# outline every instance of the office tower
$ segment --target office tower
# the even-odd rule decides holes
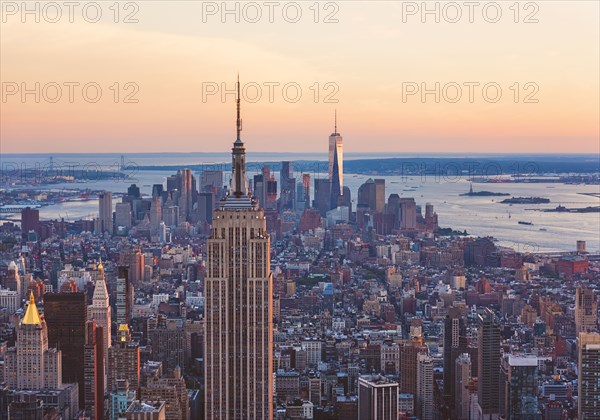
[[[5,379],[10,389],[23,390],[38,390],[47,389],[54,390],[62,388],[62,382],[61,351],[56,348],[48,348],[48,332],[45,320],[40,317],[34,298],[33,293],[30,293],[29,302],[24,317],[16,328],[17,336],[15,346],[7,350],[5,361]]]
[[[109,301],[109,295],[106,286],[104,274],[104,268],[101,261],[98,266],[99,276],[96,281],[92,299],[92,304],[88,309],[88,319],[96,322],[97,327],[101,328],[104,334],[102,341],[103,345],[102,354],[104,358],[108,354],[108,350],[111,346],[111,309]]]
[[[417,391],[417,365],[418,355],[427,350],[415,341],[402,343],[400,349],[400,369],[401,373],[400,378],[400,392],[410,394],[415,396]]]
[[[398,383],[378,375],[372,375],[370,376],[361,376],[358,381],[358,402],[359,420],[396,420],[398,417]]]
[[[331,184],[329,180],[324,178],[320,179],[316,178],[314,180],[314,187],[315,191],[314,196],[313,207],[318,210],[321,216],[325,216],[327,211],[331,210],[330,192]]]
[[[303,174],[302,177],[303,198],[303,200],[306,204],[306,206],[310,206],[310,174]]]
[[[50,293],[44,294],[44,317],[46,321],[48,332],[48,347],[60,349],[62,354],[62,380],[66,383],[78,383],[79,389],[79,403],[82,408],[84,404],[84,351],[86,340],[86,324],[88,319],[87,292]]]
[[[168,238],[166,226],[164,222],[162,220],[159,225],[158,234],[160,243],[163,244],[169,241]]]
[[[168,205],[169,201],[168,200],[163,209],[163,219],[166,225],[170,227],[176,227],[179,223],[179,207],[174,205]]]
[[[378,212],[383,213],[385,209],[385,179],[375,179],[374,181],[375,185],[374,210]]]
[[[499,325],[492,310],[485,308],[483,312],[478,315],[478,402],[482,420],[491,419],[498,416],[499,412],[499,392],[500,350],[500,330]]]
[[[537,356],[517,356],[510,354],[504,356],[502,360],[500,377],[501,381],[500,386],[500,413],[503,419],[510,420],[519,420],[525,418],[529,420],[541,420],[541,414],[538,408],[538,400],[537,396],[538,392],[538,360]]]
[[[253,176],[253,188],[252,192],[254,197],[258,204],[260,206],[264,208],[266,199],[266,183],[264,177],[262,173]]]
[[[205,222],[211,224],[212,222],[212,215],[214,207],[214,202],[215,194],[208,192],[200,192],[198,198],[198,207],[199,219],[201,222]]]
[[[293,166],[292,162],[286,161],[281,162],[280,181],[280,209],[293,209],[294,205],[295,197],[295,186],[296,184],[295,179],[293,176]]]
[[[193,175],[191,169],[184,169],[178,172],[180,197],[178,203],[180,212],[180,216],[182,221],[189,221],[193,206]]]
[[[128,187],[127,192],[127,196],[131,199],[138,199],[141,197],[139,188],[136,184],[132,184]]]
[[[285,183],[289,179],[293,178],[293,163],[289,161],[282,161],[281,163],[280,178],[281,183]],[[282,192],[283,190],[286,187],[282,187]]]
[[[126,411],[125,416],[126,420],[166,420],[166,405],[165,401],[133,401]]]
[[[600,418],[600,404],[598,400],[600,393],[600,334],[592,333],[580,332],[578,336],[578,418],[581,420],[596,419]]]
[[[18,301],[19,303],[22,302],[23,294],[23,287],[21,279],[17,265],[14,261],[11,261],[8,266],[7,274],[4,280],[4,287],[9,290],[15,291],[17,295]]]
[[[468,353],[463,353],[455,359],[454,377],[455,379],[453,392],[455,397],[454,409],[455,417],[458,420],[470,420],[470,392],[469,387],[471,380],[471,360]]]
[[[21,210],[21,227],[22,237],[26,239],[30,231],[39,233],[40,224],[39,221],[39,210],[27,207]]]
[[[158,318],[150,318],[148,321],[148,339],[151,344],[152,354],[152,360],[162,362],[164,371],[171,371],[177,367],[184,367],[185,334],[181,320],[171,319],[165,319],[167,318],[159,314]]]
[[[330,206],[329,210],[338,206],[339,196],[344,194],[343,175],[343,138],[337,131],[337,113],[335,114],[334,131],[329,137],[329,143],[328,176],[330,183]]]
[[[182,376],[180,368],[175,368],[170,375],[164,375],[158,378],[149,378],[147,384],[141,388],[140,393],[141,400],[152,401],[165,401],[166,405],[165,416],[166,420],[189,420],[189,398],[185,382]],[[225,419],[230,417],[221,417]]]
[[[576,287],[575,304],[575,315],[576,333],[585,332],[593,332],[597,331],[597,325],[598,303],[594,290],[581,286]]]
[[[163,185],[161,184],[153,184],[152,189],[152,198],[158,197],[158,198],[162,197],[163,193]]]
[[[416,229],[417,221],[417,217],[416,204],[413,198],[401,198],[400,201],[400,230],[412,230]]]
[[[98,326],[97,322],[93,320],[87,323],[86,343],[84,349],[84,395],[85,401],[84,406],[87,416],[94,420],[104,420],[104,393],[105,389],[104,376],[105,369],[104,360],[104,351],[105,343],[103,342],[105,334],[102,327]]]
[[[140,249],[133,249],[135,250],[125,251],[120,254],[119,263],[122,266],[127,267],[128,273],[128,277],[133,288],[134,287],[139,287],[142,283],[144,279],[145,262],[145,258],[143,254]]]
[[[259,202],[257,205],[265,210],[277,210],[277,182],[273,174],[271,174],[269,165],[265,165],[262,169],[263,195],[265,196],[259,198]]]
[[[361,185],[358,190],[358,205],[367,208],[372,212],[378,212],[383,213],[385,209],[385,179],[374,179],[369,178],[366,182]]]
[[[444,321],[444,390],[444,406],[448,416],[453,412],[454,406],[456,388],[454,387],[455,381],[455,360],[460,354],[466,351],[466,328],[459,309],[455,308],[448,308],[448,314]]]
[[[113,346],[109,349],[107,375],[107,388],[111,393],[117,390],[119,381],[125,380],[128,384],[128,388],[137,392],[140,385],[140,352],[139,343],[131,341],[128,325],[123,324],[119,326],[118,336]]]
[[[295,209],[298,211],[303,211],[306,207],[304,192],[304,187],[302,183],[298,183],[296,186],[295,201]]]
[[[151,233],[152,235],[157,234],[159,225],[162,220],[162,207],[161,200],[159,196],[153,196],[151,203],[150,210],[150,216],[149,216]]]
[[[121,226],[127,228],[131,228],[132,224],[132,219],[131,202],[125,202],[123,203],[117,203],[115,207],[115,222],[117,227]]]
[[[417,357],[417,381],[416,404],[416,412],[421,420],[433,420],[433,360],[428,354],[420,353]]]
[[[219,170],[204,170],[200,176],[200,192],[210,192],[216,195],[216,199],[220,199],[220,193],[224,184],[223,177],[223,171]]]
[[[112,193],[108,191],[104,191],[98,195],[99,201],[99,218],[98,233],[102,233],[107,232],[112,235],[113,231],[113,222],[112,199]]]
[[[263,210],[259,208],[248,194],[245,166],[245,149],[240,137],[241,128],[239,86],[238,82],[237,117],[237,137],[232,150],[232,179],[229,193],[214,213],[212,233],[207,242],[207,261],[205,285],[206,297],[205,309],[206,323],[205,354],[205,398],[207,419],[273,419],[273,413],[273,329],[272,277],[270,271],[270,242]]]
[[[133,308],[133,297],[134,291],[129,279],[128,268],[123,266],[119,266],[118,271],[118,276],[116,282],[116,321],[118,325],[123,325],[121,324],[129,325],[131,320],[131,316]]]
[[[387,204],[386,205],[386,214],[392,215],[393,219],[393,228],[397,230],[400,226],[400,216],[401,212],[400,207],[400,199],[399,195],[394,193],[389,195]]]

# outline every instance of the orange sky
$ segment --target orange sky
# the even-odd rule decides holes
[[[57,23],[39,22],[3,9],[0,31],[0,71],[2,86],[0,121],[1,153],[51,152],[194,152],[227,150],[235,134],[234,95],[202,97],[203,83],[226,83],[231,90],[239,70],[243,86],[252,82],[262,87],[263,96],[254,103],[243,102],[244,140],[251,151],[323,151],[332,128],[334,108],[338,110],[338,125],[348,152],[560,152],[597,153],[599,149],[599,2],[587,1],[535,2],[540,10],[526,9],[523,1],[517,23],[510,2],[502,2],[502,18],[496,23],[486,22],[481,11],[475,11],[473,24],[465,17],[457,23],[449,23],[451,9],[443,13],[438,24],[431,15],[408,15],[406,8],[422,2],[336,2],[338,23],[321,23],[327,13],[335,9],[321,9],[317,24],[310,3],[300,2],[304,17],[297,23],[286,22],[280,13],[274,13],[274,23],[239,21],[222,23],[220,15],[202,15],[202,2],[137,1],[136,23],[121,22],[129,11],[122,10],[117,23],[112,22],[111,2],[101,2],[103,15],[99,23],[88,23],[76,11],[73,24],[65,16]],[[433,95],[404,95],[411,86],[434,88],[436,82],[454,97],[453,82],[462,88],[462,98],[454,103],[449,96],[436,103]],[[80,87],[89,82],[97,83],[103,94],[97,103],[85,102]],[[285,100],[280,87],[291,82],[302,88],[302,96],[296,104]],[[503,90],[497,103],[487,102],[480,87],[493,82]],[[8,94],[14,86],[32,88],[40,82],[40,104],[32,95]],[[127,81],[139,87],[134,103],[123,102]],[[56,94],[49,82],[62,86],[63,97],[54,104],[43,98],[41,86],[49,98]],[[326,83],[332,83],[340,89],[332,97],[338,103],[325,103]],[[470,104],[466,82],[480,83]],[[78,82],[71,104],[65,82]],[[271,104],[266,83],[278,83]],[[525,96],[537,87],[533,103],[524,103]],[[118,104],[110,87],[119,82]],[[522,23],[531,12],[539,23]],[[519,98],[515,104],[515,82],[519,83]],[[320,94],[315,103],[315,82]]]

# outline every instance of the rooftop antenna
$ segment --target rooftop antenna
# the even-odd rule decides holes
[[[236,141],[241,141],[241,137],[242,125],[241,115],[240,106],[241,108],[240,101],[241,103],[240,94],[240,86],[239,77],[239,73],[238,71],[237,84],[237,97],[236,101],[237,105],[237,118],[236,122],[237,132],[237,136]]]
[[[337,134],[337,109],[335,109],[334,112],[334,133]]]

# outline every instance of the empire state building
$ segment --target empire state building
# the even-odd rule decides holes
[[[214,212],[211,236],[207,243],[207,268],[205,282],[206,304],[205,310],[206,324],[205,353],[205,399],[206,419],[273,419],[273,374],[272,277],[270,271],[270,240],[267,232],[264,214],[248,191],[245,164],[245,149],[240,137],[241,130],[239,80],[237,86],[237,137],[232,150],[232,175],[229,193]]]

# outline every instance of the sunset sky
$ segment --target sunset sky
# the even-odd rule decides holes
[[[0,66],[3,98],[0,104],[1,153],[118,152],[216,152],[228,150],[235,135],[235,96],[203,96],[203,83],[225,84],[232,90],[239,70],[242,87],[252,82],[262,86],[263,96],[254,103],[242,102],[243,138],[251,151],[304,152],[325,151],[327,136],[332,132],[334,109],[347,152],[410,152],[599,153],[599,56],[599,3],[595,1],[538,1],[535,9],[521,8],[517,24],[510,2],[501,2],[502,18],[496,23],[485,22],[481,8],[474,10],[474,24],[465,16],[455,24],[442,17],[437,24],[433,16],[407,15],[408,2],[335,1],[337,24],[321,22],[335,7],[320,3],[319,23],[315,23],[311,2],[299,2],[303,15],[298,23],[285,22],[280,8],[275,10],[273,24],[264,15],[259,23],[221,21],[221,13],[204,17],[202,1],[136,1],[138,23],[122,23],[129,10],[122,10],[116,24],[110,2],[101,2],[103,17],[99,23],[86,23],[78,9],[72,24],[66,15],[57,23],[22,21],[20,12],[13,16],[3,9],[0,33]],[[41,84],[76,82],[73,104],[68,101],[68,87],[62,86],[63,97],[54,104],[43,99],[37,104],[33,95],[7,95],[9,88],[25,84],[32,90],[36,81]],[[409,86],[425,84],[432,90],[437,81],[454,98],[453,83],[462,86],[462,98],[454,103],[443,98],[436,104],[433,94],[405,96]],[[91,81],[102,87],[102,96],[96,104],[84,101],[80,87]],[[301,100],[293,104],[284,99],[281,86],[292,81],[302,88]],[[495,103],[486,102],[480,87],[493,82],[502,88],[502,97]],[[137,84],[136,103],[122,103],[127,81]],[[326,82],[340,87],[333,97],[339,103],[325,103]],[[466,82],[480,83],[470,104]],[[278,83],[271,104],[265,83]],[[536,88],[537,103],[525,103],[525,96]],[[120,83],[119,103],[115,103],[111,86]],[[319,83],[319,101],[314,98],[314,83]],[[539,23],[522,22],[532,13]],[[515,83],[519,83],[519,99],[515,104]],[[246,87],[249,96],[256,92]]]

